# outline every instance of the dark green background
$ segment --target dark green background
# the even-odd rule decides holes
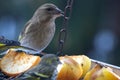
[[[120,44],[120,1],[118,0],[74,0],[73,9],[71,18],[69,22],[68,33],[67,39],[64,47],[64,51],[63,53],[67,55],[74,54],[84,54],[90,57],[91,58],[106,62],[112,64],[120,66],[120,48],[119,50]],[[0,35],[2,35],[9,39],[16,40],[17,40],[18,36],[24,25],[32,16],[35,11],[41,4],[48,3],[53,3],[57,5],[60,9],[64,10],[67,0],[0,0],[0,22],[3,21],[0,24]],[[54,38],[50,45],[45,49],[45,52],[52,53],[56,53],[58,48],[58,39],[59,31],[62,26],[62,24],[61,26],[63,20],[64,19],[60,18],[56,20],[56,33]],[[100,38],[100,42],[101,46],[100,47],[96,45],[95,40],[98,39],[99,41],[99,35],[102,35],[103,37]],[[13,27],[8,25],[12,23]],[[107,35],[108,37],[106,40]],[[104,35],[105,35],[106,35],[105,38]],[[9,22],[12,21],[14,22]],[[12,30],[9,29],[11,28]]]

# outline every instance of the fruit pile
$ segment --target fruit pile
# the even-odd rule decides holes
[[[102,66],[99,64],[95,65],[94,67],[90,67],[93,66],[91,62],[91,59],[84,55],[75,55],[73,56],[65,56],[59,57],[61,62],[63,63],[59,65],[58,64],[57,71],[58,71],[57,75],[56,80],[120,80],[120,76],[113,71],[112,68],[108,67]],[[37,66],[41,59],[39,56],[37,56],[24,53],[26,52],[16,51],[11,49],[9,50],[8,50],[6,55],[0,60],[0,68],[2,73],[10,77],[14,77],[25,72],[26,71],[34,67],[35,66]]]

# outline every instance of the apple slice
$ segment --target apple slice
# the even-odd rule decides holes
[[[96,66],[85,75],[84,80],[120,80],[120,77],[116,74],[115,74],[111,68],[107,67],[102,67],[101,65],[97,64]]]
[[[37,65],[40,61],[40,57],[38,56],[31,55],[27,54],[26,53],[21,51],[21,52],[16,51],[12,49],[8,50],[7,54],[3,57],[0,64],[1,70],[2,72],[8,76],[15,76],[26,71],[31,68]]]
[[[58,70],[57,79],[58,80],[79,80],[83,72],[81,65],[78,64],[75,60],[68,56],[65,56],[60,58],[62,63],[63,64],[58,65],[57,70]]]

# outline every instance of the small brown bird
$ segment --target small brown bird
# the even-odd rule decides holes
[[[20,35],[19,40],[21,44],[21,46],[23,46],[31,48],[37,50],[39,52],[43,51],[49,44],[53,38],[53,37],[55,33],[55,20],[58,16],[59,17],[63,15],[63,13],[58,7],[51,3],[48,3],[44,4],[37,9],[33,16],[27,23],[28,24],[26,24],[24,29]]]

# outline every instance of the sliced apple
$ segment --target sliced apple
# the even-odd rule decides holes
[[[85,75],[84,80],[120,80],[120,77],[112,71],[112,69],[108,67],[102,67],[102,66],[98,64],[99,65],[97,65]]]
[[[79,63],[80,66],[81,64],[83,71],[82,77],[84,77],[87,72],[88,72],[91,67],[91,59],[84,55],[79,55],[77,56],[70,56],[71,58],[75,60],[75,61]]]
[[[40,57],[38,56],[31,55],[27,54],[24,52],[18,52],[12,49],[10,49],[7,53],[2,59],[0,64],[1,70],[3,73],[9,76],[15,76],[21,73],[26,71],[34,66],[36,66],[40,61]]]
[[[75,60],[68,56],[65,56],[60,58],[62,63],[62,64],[58,66],[57,70],[58,70],[57,80],[79,80],[83,72],[81,65],[78,64]]]

